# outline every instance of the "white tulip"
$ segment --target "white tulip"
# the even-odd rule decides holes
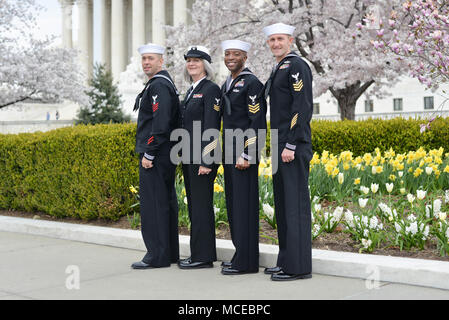
[[[434,213],[434,214],[438,214],[441,210],[442,202],[440,199],[435,199],[433,203]]]
[[[360,190],[366,195],[369,193],[370,189],[368,187],[362,186],[361,185]]]
[[[378,191],[379,187],[379,185],[377,184],[372,183],[371,186],[371,190],[374,194],[375,193]]]
[[[408,194],[407,196],[408,202],[413,203],[415,199],[415,196],[411,194]]]
[[[391,193],[393,189],[394,185],[393,183],[386,183],[386,188],[388,193]]]
[[[338,182],[339,184],[343,184],[344,182],[344,175],[343,173],[339,173],[338,176]]]
[[[417,196],[418,200],[422,200],[424,199],[426,195],[426,191],[422,190],[417,190]]]
[[[441,221],[445,221],[447,218],[447,214],[444,212],[439,212],[439,218]]]
[[[403,176],[403,171],[398,171],[398,175],[401,179]]]
[[[367,204],[368,200],[368,199],[359,198],[358,200],[359,204],[359,205],[361,208],[365,208]]]
[[[426,166],[425,171],[427,175],[431,175],[433,171],[433,168],[431,167],[427,167]]]

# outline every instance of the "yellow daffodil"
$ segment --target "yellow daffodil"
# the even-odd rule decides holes
[[[417,168],[414,172],[414,174],[413,172],[414,177],[419,177],[423,172],[424,171],[420,168]]]
[[[223,187],[216,183],[214,185],[214,192],[216,193],[220,193],[224,191]]]
[[[361,178],[356,178],[354,181],[354,185],[359,185],[361,182]]]
[[[134,194],[137,194],[138,193],[137,189],[133,186],[131,186],[129,187],[130,191]]]

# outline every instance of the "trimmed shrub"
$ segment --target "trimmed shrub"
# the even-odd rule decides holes
[[[102,218],[115,220],[132,211],[129,207],[135,202],[129,191],[129,186],[138,184],[138,157],[134,152],[136,128],[134,124],[118,125],[77,126],[72,128],[66,128],[44,133],[9,135],[0,135],[0,208],[42,212],[59,217],[74,217],[84,219]]]

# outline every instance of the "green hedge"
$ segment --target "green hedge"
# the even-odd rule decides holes
[[[10,135],[0,135],[0,208],[42,212],[59,217],[75,217],[85,219],[102,218],[114,220],[132,211],[128,207],[135,201],[129,191],[129,186],[138,184],[138,159],[134,153],[135,141],[135,124],[117,125],[80,126],[60,129],[45,133]]]
[[[378,147],[381,151],[385,151],[391,148],[397,153],[403,153],[423,147],[427,150],[443,147],[445,152],[449,152],[449,118],[439,118],[432,123],[430,131],[420,134],[420,124],[427,123],[427,121],[421,120],[405,120],[401,118],[397,118],[390,120],[373,119],[362,121],[312,121],[312,132],[313,148],[315,152],[320,153],[324,150],[337,154],[347,150],[351,151],[356,156],[372,152]]]
[[[75,217],[85,219],[101,218],[114,220],[132,212],[131,206],[135,201],[129,190],[129,186],[138,184],[138,158],[134,151],[136,124],[118,124],[114,125],[80,126],[60,129],[45,133],[10,135],[0,135],[0,208],[28,211],[37,211],[60,217]],[[345,150],[351,150],[355,156],[374,151],[377,146],[382,151],[392,148],[399,153],[418,149],[421,145],[428,150],[443,147],[447,153],[449,149],[449,119],[439,119],[433,123],[431,131],[420,134],[418,125],[424,121],[395,119],[386,121],[380,120],[332,122],[328,121],[312,121],[314,151],[320,153],[324,150],[337,154]]]

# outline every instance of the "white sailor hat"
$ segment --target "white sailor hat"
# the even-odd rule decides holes
[[[224,52],[225,51],[229,49],[236,49],[241,50],[248,53],[251,48],[251,44],[243,41],[237,40],[225,40],[227,41],[223,41],[221,45]]]
[[[165,47],[163,47],[163,46],[151,43],[148,43],[148,44],[141,46],[138,49],[138,53],[139,51],[140,55],[148,54],[150,53],[163,55],[165,52]]]
[[[210,63],[212,63],[210,52],[206,47],[202,46],[190,46],[188,49],[187,53],[184,56],[185,60],[187,60],[187,58],[200,58],[205,60],[209,62]]]
[[[282,23],[278,23],[265,27],[263,30],[264,34],[265,32],[266,37],[269,37],[274,34],[286,34],[292,36],[296,28],[296,27],[288,25]]]

